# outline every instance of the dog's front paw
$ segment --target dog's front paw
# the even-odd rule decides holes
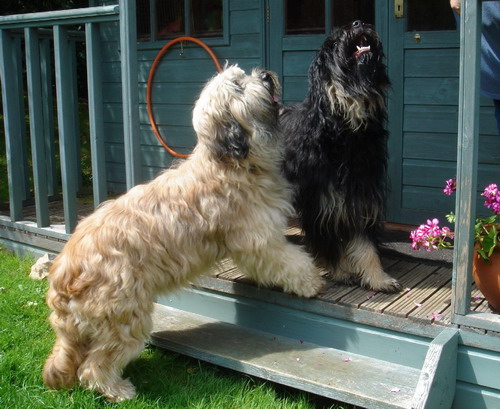
[[[385,279],[380,281],[374,282],[372,281],[368,283],[362,282],[362,286],[366,288],[377,292],[392,293],[396,293],[401,291],[403,287],[397,280],[389,276]]]
[[[303,274],[303,279],[298,282],[296,286],[288,291],[302,297],[307,298],[311,298],[319,294],[324,288],[326,284],[325,280],[317,273]]]

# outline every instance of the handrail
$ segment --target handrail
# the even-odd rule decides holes
[[[62,24],[65,25],[91,22],[106,21],[117,21],[119,18],[119,5],[112,5],[110,6],[91,7],[78,9],[63,10],[42,12],[23,14],[0,16],[0,29],[22,28],[29,27],[38,27],[58,25]]]

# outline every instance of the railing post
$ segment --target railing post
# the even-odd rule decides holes
[[[40,42],[40,60],[41,76],[43,80],[41,84],[42,94],[42,98],[43,118],[46,162],[47,174],[47,192],[49,196],[54,196],[57,192],[57,179],[55,159],[55,139],[53,101],[52,78],[51,51],[51,40],[47,38],[43,38]]]
[[[120,36],[121,58],[122,92],[123,118],[125,155],[126,177],[127,188],[129,189],[137,184],[141,182],[140,134],[138,105],[139,107],[137,58],[136,9],[135,1],[120,0]]]
[[[466,315],[470,308],[471,271],[472,267],[475,212],[477,177],[479,100],[479,76],[481,29],[481,2],[477,0],[463,0],[462,5],[460,35],[461,48],[460,53],[459,114],[457,156],[457,186],[456,209],[456,233],[453,266],[453,284],[452,311],[454,315]]]
[[[7,30],[0,30],[0,75],[2,82],[2,96],[6,142],[6,150],[8,174],[9,195],[10,209],[10,216],[12,221],[17,221],[22,219],[22,203],[24,195],[24,171],[22,167],[24,166],[22,136],[23,136],[22,127],[23,116],[20,109],[18,82],[10,79],[17,77],[15,59],[16,51],[13,46],[14,41]]]
[[[50,225],[50,220],[48,210],[47,177],[45,146],[43,127],[43,105],[41,85],[40,53],[38,32],[36,28],[25,28],[26,55],[28,96],[30,123],[30,132],[32,152],[34,187],[37,224],[38,227],[45,227]]]
[[[104,133],[103,104],[100,45],[99,40],[99,29],[97,23],[86,23],[86,42],[87,64],[89,115],[89,124],[92,166],[93,184],[93,194],[95,207],[105,200],[107,195],[106,182],[106,177]]]
[[[75,134],[74,101],[72,100],[73,92],[72,75],[68,68],[71,66],[70,46],[66,28],[56,24],[54,27],[54,41],[56,84],[57,106],[60,150],[63,199],[66,233],[71,233],[76,226],[77,220],[76,197],[78,177],[77,174],[77,167],[74,155],[76,135]]]

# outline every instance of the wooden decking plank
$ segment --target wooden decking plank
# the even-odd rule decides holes
[[[411,288],[403,297],[384,310],[384,312],[393,315],[408,317],[410,313],[428,300],[435,292],[449,281],[451,277],[447,268],[441,267],[434,273],[430,275],[423,281],[419,282],[417,288]]]
[[[360,289],[357,285],[351,286],[339,283],[332,283],[332,285],[318,298],[337,303],[345,297],[354,292],[359,291],[363,292],[365,294],[369,294],[371,291],[364,289]],[[382,265],[386,269],[398,263],[398,260],[390,258],[381,258]]]
[[[381,293],[377,293],[368,300],[360,304],[360,308],[372,311],[384,312],[389,306],[408,295],[408,290],[410,289],[422,281],[430,274],[437,270],[438,267],[433,267],[412,262],[405,261],[401,261],[398,265],[393,267],[399,269],[400,273],[389,271],[387,272],[392,275],[396,275],[404,289],[402,292],[394,294]]]
[[[393,300],[398,298],[400,294],[389,294],[358,288],[339,301],[341,304],[348,305],[352,305],[358,308],[364,303],[368,302],[379,296],[379,298],[385,298],[388,300]],[[413,272],[416,268],[420,268],[418,264],[413,262],[400,261],[395,263],[384,265],[384,259],[382,259],[382,263],[386,272],[394,278],[402,282],[403,278],[409,273],[413,276]]]
[[[471,290],[471,304],[470,308],[475,311],[482,312],[487,312],[491,309],[488,307],[488,303],[481,292],[473,282]]]
[[[212,275],[222,279],[229,280],[234,280],[233,276],[236,270],[238,271],[238,275],[242,275],[241,274],[234,263],[234,262],[231,258],[227,258],[218,263],[219,264],[212,268]]]
[[[451,305],[451,280],[444,285],[444,286],[440,288],[433,294],[432,298],[427,300],[422,306],[416,309],[410,314],[409,318],[414,319],[420,320],[424,320],[432,323],[435,322],[439,322],[443,312]]]
[[[485,311],[479,311],[480,306],[483,305],[480,309],[485,308],[483,304],[485,301],[481,293],[473,282],[471,289],[471,298],[470,309],[479,312],[490,312],[489,308]],[[449,295],[450,299],[449,306],[441,313],[442,315],[436,323],[447,325],[451,325],[451,290]],[[486,304],[487,307],[487,301]]]

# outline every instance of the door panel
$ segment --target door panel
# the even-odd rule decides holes
[[[444,180],[456,176],[456,148],[459,52],[459,35],[448,1],[438,2],[431,0],[408,0],[403,3],[403,14],[401,18],[395,16],[394,2],[390,2],[389,19],[389,34],[387,42],[389,76],[392,83],[392,90],[388,101],[390,138],[389,143],[389,173],[391,190],[389,195],[387,220],[399,223],[420,224],[430,217],[441,217],[453,209],[454,199],[443,195]]]

